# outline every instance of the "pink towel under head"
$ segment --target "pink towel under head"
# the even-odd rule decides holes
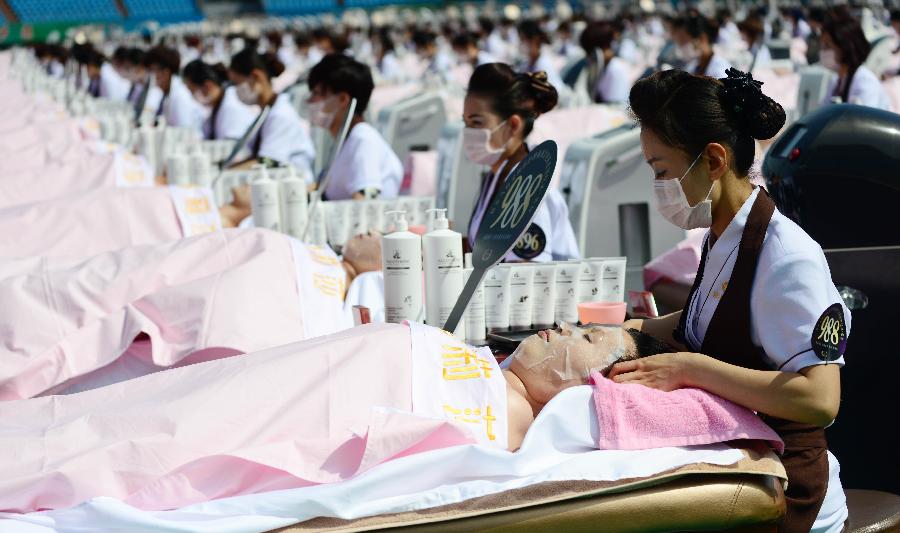
[[[743,439],[766,441],[780,455],[784,449],[784,444],[780,437],[751,410],[700,389],[688,388],[665,392],[638,384],[620,384],[604,377],[597,371],[590,376],[594,389],[593,395],[600,427],[599,448],[628,450],[708,444]]]

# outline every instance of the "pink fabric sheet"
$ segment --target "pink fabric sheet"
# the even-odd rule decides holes
[[[172,509],[217,498],[347,480],[393,458],[473,442],[470,433],[444,420],[412,415],[411,394],[412,365],[409,328],[401,325],[384,324],[363,326],[328,336],[236,357],[166,371],[72,396],[54,396],[0,404],[0,510],[18,512],[71,507],[94,497],[107,496],[144,510]]]
[[[304,339],[301,300],[289,238],[264,229],[221,231],[168,243],[127,248],[91,257],[86,260],[55,260],[39,257],[0,261],[0,339],[0,401],[30,398],[110,364],[123,354],[140,333],[146,333],[152,341],[152,361],[159,367],[171,366],[197,351],[215,347],[249,352]]]
[[[50,258],[83,258],[127,247],[161,243],[182,238],[183,234],[168,187],[128,188],[104,187],[48,201],[0,209],[0,258],[39,256]]]
[[[765,441],[780,454],[784,452],[784,444],[780,437],[752,411],[708,392],[693,387],[666,392],[637,384],[620,384],[604,377],[598,372],[593,372],[590,379],[594,389],[593,395],[600,428],[598,448],[629,450],[710,444],[744,439]]]

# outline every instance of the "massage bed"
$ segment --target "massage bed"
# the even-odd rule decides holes
[[[744,532],[774,531],[777,522],[786,511],[783,489],[785,474],[781,463],[773,453],[742,450],[744,458],[730,466],[699,464],[688,465],[645,478],[624,479],[614,482],[554,481],[464,501],[457,504],[417,511],[350,520],[320,518],[272,531],[277,533],[340,532],[371,530],[390,530],[440,532],[467,531],[558,531],[573,532],[586,531],[644,532],[669,531],[701,531],[706,530]]]

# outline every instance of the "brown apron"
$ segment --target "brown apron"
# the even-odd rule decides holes
[[[764,351],[752,344],[750,299],[752,286],[764,237],[775,208],[774,204],[761,188],[749,214],[743,233],[735,265],[726,289],[709,324],[699,352],[740,367],[761,370],[771,370],[764,358]],[[760,418],[776,431],[785,442],[785,451],[781,458],[788,476],[788,487],[786,491],[787,513],[779,528],[779,532],[806,533],[810,531],[824,499],[828,484],[829,470],[826,451],[827,447],[824,429],[811,425],[784,420],[760,414]],[[701,283],[707,257],[707,246],[704,246],[699,270],[688,300],[688,308]],[[682,343],[686,341],[684,333],[688,312],[687,307],[683,312],[674,337]]]

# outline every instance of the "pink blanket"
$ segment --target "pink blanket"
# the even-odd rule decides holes
[[[254,229],[224,231],[162,244],[128,248],[91,257],[85,261],[55,260],[40,257],[0,261],[0,336],[0,400],[29,398],[114,362],[142,331],[151,338],[153,363],[162,368],[173,365],[200,349],[223,348],[248,352],[304,339],[303,292],[298,286],[297,270],[289,237],[265,230]],[[334,298],[334,321],[343,316],[339,297]]]
[[[171,509],[216,498],[347,480],[393,458],[474,441],[469,431],[445,419],[412,414],[412,363],[409,328],[399,325],[367,325],[329,336],[236,357],[170,370],[71,396],[54,396],[0,404],[0,511],[22,512],[70,507],[97,496],[109,496],[144,510]]]
[[[39,256],[51,258],[85,258],[126,247],[160,243],[180,239],[183,235],[169,189],[165,187],[127,188],[105,187],[42,202],[0,209],[0,258]]]
[[[781,438],[752,411],[722,398],[702,390],[691,388],[665,392],[638,384],[619,384],[602,376],[599,372],[594,372],[590,378],[595,390],[593,395],[600,428],[598,448],[631,450],[677,446],[701,445],[743,439],[767,441],[779,454],[785,449]]]

